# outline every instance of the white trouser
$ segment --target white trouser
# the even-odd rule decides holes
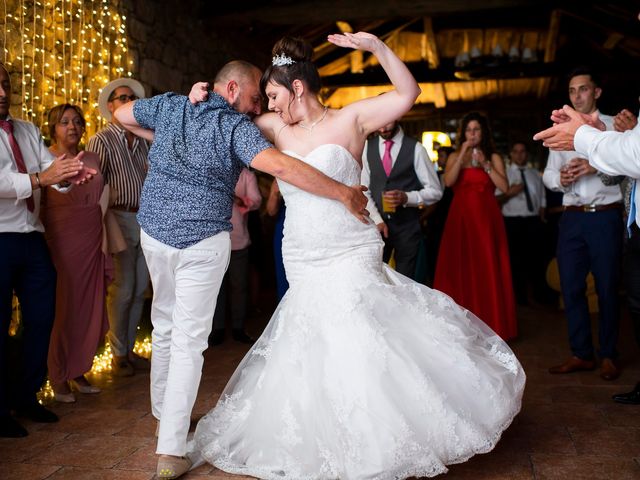
[[[204,351],[207,347],[217,296],[230,258],[230,240],[228,232],[222,232],[185,249],[175,249],[152,238],[142,231],[141,240],[152,282],[154,292],[151,315],[153,325],[151,375],[151,392],[152,414],[161,422],[156,453],[180,456],[185,454],[191,413],[196,397],[201,377]]]

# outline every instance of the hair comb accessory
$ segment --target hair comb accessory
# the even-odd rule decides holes
[[[276,54],[272,59],[272,65],[275,66],[281,66],[290,65],[296,63],[292,58],[284,54]]]

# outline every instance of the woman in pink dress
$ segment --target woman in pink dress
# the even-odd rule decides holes
[[[105,305],[108,257],[103,253],[103,220],[100,199],[104,189],[103,178],[99,170],[99,158],[95,153],[85,152],[82,160],[85,165],[98,171],[93,181],[83,185],[75,185],[67,194],[61,194],[51,188],[46,188],[43,197],[42,220],[45,226],[45,235],[57,273],[56,314],[50,341],[48,360],[49,377],[57,401],[68,403],[76,402],[71,387],[82,393],[99,393],[100,389],[90,384],[83,374],[91,369],[94,355],[108,327]],[[52,143],[50,150],[56,157],[64,154],[75,156],[79,151],[79,144],[84,132],[85,122],[81,108],[68,103],[54,107],[50,112],[48,119]]]

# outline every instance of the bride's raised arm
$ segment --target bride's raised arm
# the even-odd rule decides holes
[[[378,96],[355,102],[344,108],[355,114],[357,123],[366,136],[379,128],[398,119],[411,109],[421,91],[415,79],[406,66],[386,44],[374,35],[364,32],[349,33],[329,35],[328,41],[338,46],[368,51],[375,55],[395,89]]]

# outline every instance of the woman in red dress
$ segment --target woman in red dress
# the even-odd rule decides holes
[[[110,258],[103,253],[103,225],[100,201],[104,186],[99,167],[99,158],[95,153],[85,152],[82,163],[98,172],[92,181],[84,185],[74,186],[67,194],[60,193],[51,188],[45,188],[41,215],[45,228],[45,235],[57,273],[56,304],[56,314],[50,341],[48,360],[49,377],[57,401],[67,403],[75,402],[75,397],[70,387],[82,393],[98,393],[101,389],[90,384],[83,375],[91,369],[95,353],[106,332],[108,326],[105,305],[107,277],[110,272]],[[75,156],[79,151],[79,143],[84,132],[85,120],[79,107],[68,104],[55,106],[50,112],[48,118],[52,145],[49,150],[56,156],[64,154]]]
[[[435,288],[449,295],[459,304],[474,313],[506,341],[517,336],[517,325],[506,234],[502,216],[495,195],[495,188],[505,192],[508,186],[503,160],[495,151],[487,119],[476,111],[466,115],[462,120],[458,134],[458,150],[450,155],[444,175],[444,185],[453,188],[454,194],[443,234],[438,259],[434,284]]]

